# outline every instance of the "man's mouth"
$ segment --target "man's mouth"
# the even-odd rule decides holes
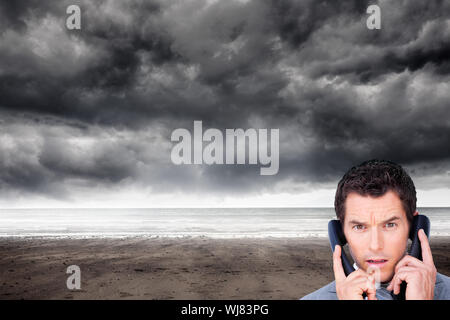
[[[386,259],[370,259],[366,260],[367,263],[372,266],[376,266],[380,268],[389,260]]]

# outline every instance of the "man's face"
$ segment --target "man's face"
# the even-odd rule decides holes
[[[359,267],[366,271],[371,266],[380,269],[380,282],[388,281],[393,277],[395,265],[404,255],[406,250],[409,231],[409,227],[405,212],[403,208],[401,200],[395,192],[390,191],[380,197],[362,196],[356,193],[350,193],[347,197],[345,204],[345,212],[344,233],[349,244],[351,252],[355,261]]]

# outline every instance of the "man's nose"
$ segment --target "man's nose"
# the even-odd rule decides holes
[[[379,229],[375,227],[373,228],[372,228],[370,236],[370,250],[375,251],[377,251],[383,248],[383,244],[382,237]]]

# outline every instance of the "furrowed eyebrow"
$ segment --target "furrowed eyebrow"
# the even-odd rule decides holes
[[[401,219],[397,216],[394,216],[382,222],[382,224],[384,224],[398,220],[399,220]]]
[[[381,224],[384,224],[399,220],[401,219],[398,216],[394,216],[390,218],[381,222]],[[351,219],[353,220],[349,220],[350,225],[351,224],[360,225],[367,225],[367,223],[366,222],[362,222],[355,220]]]
[[[362,225],[366,225],[366,224],[365,222],[361,222],[356,220],[350,220],[349,223],[352,224]]]

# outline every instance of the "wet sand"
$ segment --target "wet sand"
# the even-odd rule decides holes
[[[296,238],[276,239],[212,239],[200,238],[171,238],[86,239],[0,239],[0,299],[297,299],[317,289],[333,280],[331,253],[327,239],[300,239]],[[434,238],[431,243],[435,265],[440,273],[450,275],[450,238]],[[66,282],[68,275],[65,271],[69,265],[78,265],[81,269],[81,289],[76,291],[67,290]]]

